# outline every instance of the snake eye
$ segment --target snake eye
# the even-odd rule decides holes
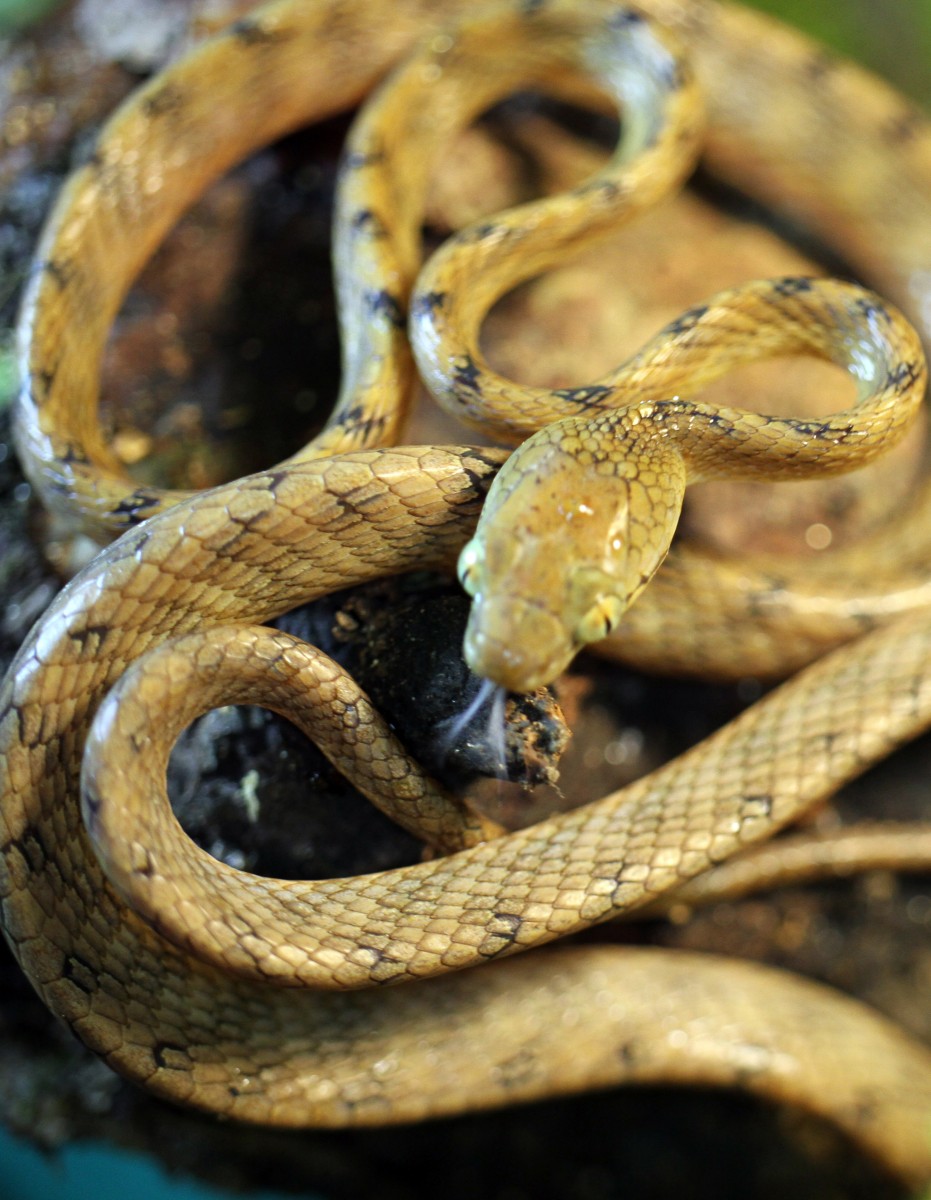
[[[626,608],[619,598],[614,596],[604,596],[588,611],[576,627],[575,636],[578,644],[587,644],[601,640],[609,635],[617,626]]]
[[[468,595],[474,597],[478,590],[478,576],[481,560],[481,553],[473,538],[463,549],[459,557],[457,568],[458,577],[462,586]]]

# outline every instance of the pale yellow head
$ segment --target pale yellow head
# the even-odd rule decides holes
[[[525,692],[546,684],[562,672],[579,649],[610,634],[666,554],[681,508],[686,473],[676,448],[664,439],[647,440],[614,415],[585,422],[575,418],[550,425],[523,444],[506,463],[490,492],[475,535],[459,558],[459,578],[473,601],[464,642],[464,657],[473,671],[512,691]]]

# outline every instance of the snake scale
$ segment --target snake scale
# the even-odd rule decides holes
[[[466,650],[484,673],[512,688],[553,677],[581,644],[603,637],[663,558],[687,478],[781,472],[795,477],[850,467],[903,432],[926,383],[920,345],[898,313],[854,285],[805,279],[750,284],[687,312],[609,377],[583,388],[537,393],[496,377],[482,358],[477,333],[488,307],[509,288],[636,214],[686,177],[698,152],[723,177],[805,222],[924,331],[931,264],[931,131],[894,91],[765,19],[713,0],[643,0],[635,9],[605,2],[523,1],[474,19],[465,0],[280,0],[233,25],[136,92],[103,131],[89,161],[70,180],[42,238],[22,317],[23,391],[16,414],[19,454],[48,507],[72,513],[99,541],[121,534],[61,594],[27,640],[0,690],[2,928],[29,978],[50,1008],[116,1069],[161,1095],[239,1119],[283,1125],[387,1124],[622,1082],[679,1081],[739,1085],[825,1115],[905,1180],[931,1177],[931,1054],[877,1015],[832,992],[761,966],[644,948],[557,947],[529,956],[509,956],[664,897],[738,851],[767,837],[931,722],[931,636],[929,636],[928,496],[916,496],[912,510],[860,550],[829,555],[777,580],[766,561],[735,564],[678,547],[628,614],[611,651],[643,665],[723,674],[788,672],[839,645],[705,743],[621,792],[518,833],[499,833],[422,778],[348,679],[311,649],[261,624],[307,599],[389,573],[427,567],[452,570],[477,594]],[[348,142],[334,238],[345,364],[342,390],[327,428],[286,464],[200,495],[165,494],[127,481],[104,443],[94,415],[104,338],[129,286],[160,239],[207,184],[253,149],[313,119],[357,103],[420,37],[413,59],[361,113]],[[189,842],[172,819],[164,790],[165,739],[199,710],[252,698],[282,710],[327,745],[362,788],[452,854],[366,878],[282,883],[224,867]],[[593,78],[624,110],[625,133],[605,171],[571,192],[458,233],[415,282],[424,191],[433,149],[501,95],[541,82],[569,100],[590,97]],[[743,361],[789,352],[817,354],[846,368],[860,387],[851,411],[809,423],[721,410],[681,396]],[[492,508],[519,524],[517,542],[532,548],[538,516],[564,578],[567,505],[550,513],[512,498],[536,474],[568,505],[573,554],[595,532],[596,562],[580,587],[531,606],[518,588],[527,556],[496,539]],[[501,450],[392,446],[415,374],[466,420],[518,441],[540,424],[493,482],[507,455]],[[602,516],[601,487],[621,485],[621,522]],[[620,467],[619,445],[641,446],[639,474]],[[500,621],[526,622],[530,648],[500,632]],[[542,665],[543,640],[563,639]]]

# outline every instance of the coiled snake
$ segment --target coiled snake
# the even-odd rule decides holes
[[[631,1080],[731,1082],[820,1111],[910,1181],[931,1176],[931,1054],[861,1006],[807,983],[742,963],[642,949],[573,947],[486,964],[652,901],[776,830],[931,721],[926,496],[877,543],[772,582],[765,563],[728,564],[678,550],[621,624],[617,653],[644,664],[696,670],[713,654],[720,673],[787,671],[874,625],[879,627],[804,671],[691,753],[599,802],[503,838],[422,777],[343,673],[306,646],[260,623],[327,590],[414,567],[450,568],[469,537],[505,453],[465,448],[386,448],[399,434],[414,373],[405,312],[421,375],[456,412],[516,440],[542,424],[502,471],[459,569],[476,597],[466,650],[477,669],[513,689],[529,688],[556,675],[579,646],[609,632],[664,557],[687,479],[715,474],[802,476],[853,467],[902,433],[925,388],[918,338],[891,307],[854,285],[797,278],[747,285],[688,312],[611,375],[587,387],[542,394],[493,375],[476,344],[483,315],[503,292],[652,203],[685,177],[700,147],[714,168],[803,218],[921,324],[931,246],[931,135],[886,87],[846,64],[810,71],[813,51],[803,40],[737,8],[699,0],[517,3],[472,19],[468,3],[397,0],[386,13],[368,0],[284,1],[255,12],[154,79],[119,111],[66,189],[46,230],[22,314],[24,391],[17,410],[19,452],[46,504],[72,512],[101,540],[122,533],[59,597],[17,656],[0,693],[3,930],[44,1001],[116,1069],[166,1096],[241,1119],[293,1125],[395,1122]],[[127,483],[94,422],[102,343],[128,286],[155,245],[194,197],[233,162],[297,125],[355,103],[421,34],[423,47],[357,119],[346,151],[334,246],[345,342],[343,391],[323,435],[283,465],[198,496],[166,494]],[[361,774],[360,786],[449,854],[416,866],[352,880],[283,883],[229,870],[187,842],[170,816],[163,788],[167,737],[208,706],[247,699],[283,710]],[[460,233],[415,279],[421,209],[433,148],[507,90],[541,83],[572,99],[588,95],[593,78],[624,107],[626,134],[611,165],[576,190]],[[845,367],[860,387],[857,408],[814,423],[722,410],[683,397],[736,364],[780,353],[812,353]],[[811,90],[806,122],[780,119],[803,85]],[[356,989],[417,978],[415,987]],[[737,625],[751,598],[760,618]]]

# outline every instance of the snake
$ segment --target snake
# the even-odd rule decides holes
[[[523,0],[481,14],[465,3],[275,0],[202,44],[140,88],[113,117],[63,191],[39,245],[20,321],[23,389],[15,412],[18,453],[41,500],[106,545],[39,619],[0,687],[0,901],[5,938],[45,1004],[115,1070],[166,1098],[239,1120],[295,1127],[401,1123],[622,1083],[669,1082],[739,1086],[819,1113],[912,1185],[931,1178],[931,1053],[880,1015],[829,989],[756,964],[651,948],[545,943],[667,898],[773,834],[931,722],[931,678],[924,492],[885,540],[827,557],[787,578],[766,561],[735,564],[669,545],[686,481],[715,475],[800,477],[852,468],[902,435],[925,390],[919,338],[893,304],[926,331],[930,130],[889,87],[759,16],[714,0],[644,0],[636,5]],[[280,465],[200,494],[163,492],[128,481],[95,420],[104,339],[134,276],[183,211],[214,178],[266,141],[363,100],[344,154],[333,244],[345,361],[340,395],[321,435]],[[475,600],[465,653],[498,686],[532,687],[551,678],[588,641],[650,667],[798,673],[692,751],[596,802],[506,835],[424,777],[349,678],[321,653],[266,623],[308,599],[392,573],[455,568]],[[502,293],[639,212],[686,178],[699,151],[714,170],[808,224],[891,299],[838,280],[798,278],[749,283],[689,310],[607,378],[545,394],[495,376],[477,342],[483,315]],[[171,814],[163,772],[173,735],[205,708],[251,700],[286,713],[378,802],[433,847],[422,863],[351,879],[282,882],[234,870],[190,843]],[[513,88],[542,85],[571,100],[592,98],[594,82],[623,109],[625,132],[607,167],[572,191],[462,231],[418,275],[419,231],[432,147]],[[784,353],[817,355],[848,371],[859,389],[853,408],[813,422],[717,408],[690,394],[740,363]],[[467,423],[489,422],[509,449],[397,445],[416,373]],[[537,523],[543,531],[542,568],[559,565],[552,604],[520,590],[529,548],[541,562]],[[569,595],[562,553],[581,555],[596,547]],[[538,645],[499,633],[518,614]]]

